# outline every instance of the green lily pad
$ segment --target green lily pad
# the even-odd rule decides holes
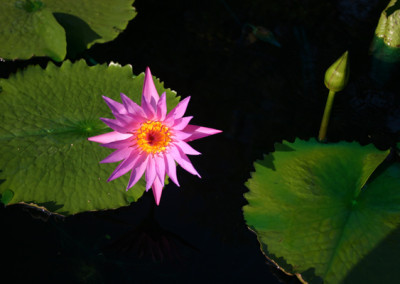
[[[53,12],[56,18],[64,28],[66,32],[68,45],[68,54],[73,55],[78,52],[90,47],[96,43],[103,43],[114,40],[127,26],[128,22],[136,16],[137,12],[133,6],[134,0],[46,0],[47,7]]]
[[[51,11],[46,8],[41,6],[36,9],[30,9],[29,6],[25,5],[25,1],[10,1],[2,0],[0,3],[0,58],[9,59],[28,59],[34,56],[48,56],[57,61],[63,60],[66,55],[66,39],[64,29],[58,24]]]
[[[120,102],[121,91],[140,104],[144,74],[135,77],[132,73],[131,66],[109,65],[98,65],[90,67],[83,61],[73,63],[66,61],[59,68],[51,63],[44,69],[38,66],[32,66],[6,79],[0,79],[0,140],[0,181],[0,195],[9,189],[15,194],[8,205],[18,203],[32,203],[59,214],[68,215],[90,210],[112,209],[127,205],[139,198],[145,189],[145,183],[143,179],[129,191],[125,190],[129,178],[128,174],[111,182],[105,182],[118,164],[98,164],[113,151],[88,141],[88,137],[111,131],[99,118],[104,117],[113,117],[110,110],[102,98],[105,95]],[[161,82],[155,79],[156,88],[160,93],[166,91],[168,109],[174,108],[179,100],[175,92],[164,88]]]
[[[57,61],[62,61],[65,57],[68,49],[68,53],[73,56],[96,43],[103,43],[115,39],[126,27],[129,21],[135,17],[136,12],[132,5],[135,0],[117,0],[113,1],[103,0],[18,0],[12,1],[0,0],[0,43],[0,58],[9,59],[28,59],[34,56],[48,56]]]
[[[293,143],[286,142],[276,145],[276,151],[265,156],[264,160],[255,162],[255,171],[246,185],[250,191],[244,195],[249,204],[243,207],[245,219],[250,228],[256,233],[264,254],[286,272],[299,275],[299,277],[310,283],[345,283],[386,283],[382,279],[387,278],[393,283],[400,281],[400,277],[397,272],[397,266],[400,260],[400,166],[396,164],[390,166],[381,164],[390,151],[379,151],[373,145],[364,146],[354,143],[321,144],[314,140],[304,141],[298,139]],[[393,241],[393,235],[398,238]]]

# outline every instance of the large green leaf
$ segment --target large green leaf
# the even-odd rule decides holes
[[[303,279],[312,283],[318,283],[322,278],[325,283],[384,283],[380,281],[384,275],[393,282],[400,282],[400,277],[396,269],[400,259],[400,239],[393,240],[393,236],[399,237],[400,225],[400,165],[384,166],[377,168],[388,155],[388,151],[379,151],[371,145],[364,146],[354,143],[321,144],[314,140],[308,141],[297,140],[293,143],[286,142],[276,145],[276,151],[268,155],[262,160],[255,163],[255,171],[246,185],[250,191],[244,195],[249,203],[243,209],[246,222],[256,233],[266,256],[274,261],[287,272],[300,274]]]
[[[127,205],[141,196],[145,185],[143,180],[127,192],[125,189],[129,178],[128,174],[109,183],[105,182],[117,164],[98,164],[101,160],[111,153],[111,149],[101,147],[96,143],[87,141],[88,137],[111,131],[98,118],[103,117],[113,117],[101,95],[105,95],[120,102],[120,91],[139,103],[143,84],[144,74],[134,77],[130,65],[122,67],[114,64],[109,66],[101,65],[90,67],[83,61],[73,63],[65,61],[60,68],[50,63],[45,70],[38,66],[33,66],[6,79],[0,79],[0,174],[0,194],[7,193],[7,204],[13,204],[23,202],[42,206],[51,211],[66,215],[84,211],[116,208]],[[156,80],[154,81],[159,92],[167,91],[167,104],[169,110],[179,102],[174,91],[163,89],[163,84]]]
[[[27,59],[33,56],[48,56],[57,61],[61,61],[66,56],[66,38],[64,29],[58,24],[51,11],[43,7],[29,7],[25,1],[18,1],[0,0],[0,58],[11,59]]]
[[[135,17],[136,12],[132,5],[135,0],[16,0],[12,1],[6,0],[0,0],[0,43],[0,57],[7,59],[28,59],[34,56],[48,56],[59,62],[65,58],[68,48],[68,53],[73,56],[96,43],[103,43],[115,39],[126,27],[129,21]]]

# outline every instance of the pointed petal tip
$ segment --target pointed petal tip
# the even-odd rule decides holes
[[[201,127],[201,130],[205,131],[203,132],[209,135],[212,135],[224,132],[221,130],[210,128],[205,127]]]
[[[126,192],[127,191],[131,188],[133,187],[133,185],[129,185],[129,181],[126,188]]]
[[[126,94],[122,93],[120,93],[121,100],[127,100],[132,101]]]
[[[188,96],[181,101],[181,102],[184,101],[186,102],[187,100],[188,104],[191,98],[191,96]]]
[[[169,180],[170,180],[178,187],[180,187],[180,184],[177,178],[176,173],[175,174],[175,178],[171,178],[171,176],[167,174]],[[175,165],[175,160],[174,163]]]
[[[152,188],[153,192],[153,195],[157,206],[159,206],[161,198],[162,193],[162,189],[161,188],[161,192],[155,192],[154,188],[153,190]]]
[[[182,140],[188,142],[202,138],[212,135],[214,135],[222,132],[221,130],[205,127],[194,125],[190,125],[190,124],[186,126],[182,131],[187,133],[190,135]]]
[[[210,134],[212,135],[224,132],[222,130],[214,129],[214,133]]]
[[[147,78],[151,78],[152,80],[152,74],[150,68],[147,66],[145,70],[145,80]]]
[[[156,204],[159,205],[161,199],[163,188],[163,186],[159,179],[156,177],[152,186],[153,195],[155,200]]]
[[[178,181],[177,182],[173,181],[174,182],[176,186],[180,187],[180,185]]]

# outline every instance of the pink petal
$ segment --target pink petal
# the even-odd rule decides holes
[[[148,103],[144,100],[142,98],[142,103],[141,105],[143,110],[145,114],[146,119],[151,120],[153,120],[156,114],[156,110]]]
[[[116,114],[115,112],[114,116],[116,117],[116,120],[120,126],[127,130],[126,132],[132,133],[132,132],[136,131],[145,120],[144,118],[130,114],[120,115],[122,114]]]
[[[192,148],[190,145],[185,142],[181,140],[176,142],[175,141],[175,145],[181,149],[185,154],[190,155],[200,155],[201,153]]]
[[[145,110],[146,114],[148,114],[148,112],[152,112],[153,116],[155,114],[157,105],[159,98],[159,96],[154,84],[153,80],[152,75],[149,68],[147,66],[145,73],[144,83],[143,87],[142,96],[142,100],[141,104],[143,109]]]
[[[166,173],[177,186],[180,186],[178,181],[177,179],[176,170],[176,166],[175,162],[173,158],[170,154],[165,154],[164,157],[165,162],[166,166]]]
[[[126,189],[127,190],[136,184],[142,176],[147,166],[149,156],[145,155],[141,155],[141,156],[137,162],[137,166],[133,169]]]
[[[111,163],[120,161],[127,158],[130,154],[132,150],[133,149],[126,148],[122,148],[117,150],[112,153],[107,157],[101,161],[99,162],[102,163]]]
[[[167,111],[166,98],[166,93],[164,92],[161,96],[157,104],[157,116],[158,120],[164,121]]]
[[[126,109],[125,109],[124,105],[105,96],[102,96],[102,97],[105,101],[113,113],[126,113]]]
[[[177,147],[170,147],[170,152],[175,161],[183,168],[190,173],[197,176],[201,177],[195,169],[191,163],[188,157],[184,154],[182,150]]]
[[[142,94],[146,99],[154,108],[158,102],[159,98],[159,95],[156,89],[151,72],[149,67],[146,67],[144,82],[143,90]]]
[[[132,136],[132,134],[128,134],[120,133],[116,131],[112,131],[107,133],[91,137],[88,138],[89,141],[100,143],[107,143],[126,139]]]
[[[129,113],[138,115],[139,116],[144,117],[145,115],[145,114],[142,108],[134,102],[128,97],[125,94],[121,93],[120,94],[121,98],[124,105],[126,109]]]
[[[170,111],[166,117],[166,121],[171,122],[173,121],[171,120],[177,119],[183,117],[184,114],[187,108],[190,98],[190,96],[184,99],[185,100],[180,101],[176,107]]]
[[[177,130],[176,132],[174,129],[173,134],[174,138],[177,140],[182,140],[187,141],[185,140],[192,136],[192,133],[185,132]]]
[[[158,178],[161,182],[162,186],[164,186],[165,174],[165,164],[164,157],[162,156],[155,156],[155,165],[156,171]]]
[[[122,162],[121,162],[108,179],[107,181],[111,181],[125,174],[130,170],[136,167],[138,163],[138,161],[141,156],[137,151],[132,151],[128,158]]]
[[[162,193],[163,187],[163,186],[158,178],[157,177],[154,181],[152,188],[153,194],[153,195],[155,199],[156,204],[159,205]]]
[[[146,190],[150,189],[153,183],[156,176],[155,162],[154,158],[150,156],[149,159],[147,166],[146,173]]]
[[[123,125],[117,120],[106,118],[100,118],[105,124],[114,130],[119,132],[122,133],[126,133],[130,130],[126,128],[125,129],[124,125]]]
[[[182,132],[184,132],[188,134],[191,134],[186,138],[182,140],[184,140],[187,142],[188,142],[205,137],[219,133],[223,132],[220,130],[204,127],[193,125],[188,125],[187,127],[182,130]]]
[[[125,114],[113,113],[113,114],[115,117],[117,122],[121,125],[125,127],[128,125],[132,124],[133,120],[134,121],[133,117],[127,114]]]
[[[174,122],[173,129],[176,130],[181,130],[185,128],[193,117],[194,116],[190,116],[186,117],[183,117],[175,120]]]
[[[101,145],[101,146],[113,149],[117,149],[131,147],[135,143],[132,138],[132,136],[133,135],[129,134],[131,136],[127,139],[121,140],[108,143],[102,144]]]

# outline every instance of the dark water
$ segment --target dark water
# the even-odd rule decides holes
[[[192,146],[203,154],[191,157],[192,162],[202,176],[201,180],[179,168],[180,189],[170,183],[164,190],[160,206],[155,209],[152,194],[147,192],[136,204],[113,211],[80,214],[66,218],[60,218],[21,206],[12,206],[0,209],[2,257],[6,262],[1,269],[3,277],[10,275],[16,282],[22,280],[40,280],[46,283],[236,283],[255,281],[266,283],[299,283],[294,277],[286,276],[270,265],[261,253],[255,235],[248,230],[243,218],[242,208],[246,203],[243,195],[247,190],[243,183],[250,177],[253,162],[272,150],[274,143],[299,137],[305,139],[316,136],[328,92],[323,83],[324,72],[346,49],[350,52],[351,75],[348,87],[337,95],[328,136],[330,141],[358,141],[363,144],[373,143],[380,148],[387,148],[399,139],[399,97],[393,83],[395,79],[389,76],[386,82],[376,82],[370,77],[371,59],[368,53],[376,24],[387,1],[322,1],[318,0],[242,1],[176,1],[136,0],[138,15],[114,42],[95,46],[80,56],[102,63],[111,61],[132,65],[135,74],[143,72],[146,66],[169,87],[183,97],[192,96],[187,113],[194,116],[193,123],[223,130],[222,134],[192,142]],[[34,62],[46,63],[39,59],[27,63],[3,64],[0,69],[3,77],[21,66]],[[269,43],[264,37],[271,30],[280,46]],[[252,26],[258,27],[259,34],[253,34]]]

